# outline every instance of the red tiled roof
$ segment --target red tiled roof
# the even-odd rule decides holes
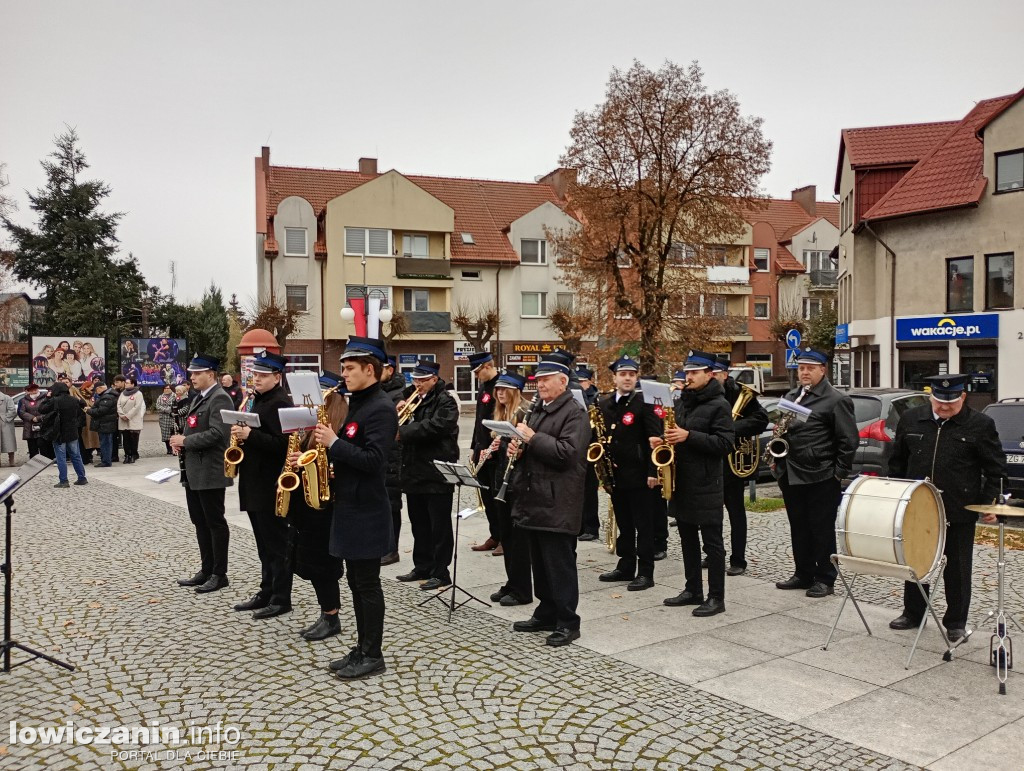
[[[988,183],[983,174],[983,141],[978,135],[980,128],[996,113],[1016,99],[1018,94],[980,101],[956,127],[940,141],[870,209],[864,215],[864,220],[881,219],[977,204]]]
[[[776,250],[776,266],[778,271],[789,273],[805,273],[805,266],[784,246],[779,245]]]
[[[921,159],[958,125],[958,121],[945,121],[940,122],[842,129],[840,148],[837,164],[834,192],[839,193],[844,153],[849,159],[852,168],[887,166],[910,166]]]
[[[453,262],[470,263],[519,263],[519,258],[505,234],[512,222],[547,202],[563,207],[551,186],[545,184],[409,175],[404,175],[407,179],[452,208],[455,213],[455,229],[452,235],[451,252]],[[301,197],[309,202],[319,217],[330,200],[377,177],[351,171],[275,166],[270,166],[268,178],[267,218],[273,218],[282,199],[293,195]],[[474,245],[462,244],[462,232],[473,234]]]
[[[816,215],[812,216],[797,202],[785,199],[761,199],[762,207],[743,210],[740,215],[749,223],[766,222],[773,227],[778,241],[782,242],[811,223],[821,218],[826,219],[838,228],[839,205],[834,202],[816,201]]]

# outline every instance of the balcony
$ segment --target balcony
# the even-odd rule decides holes
[[[409,333],[451,333],[451,314],[447,312],[415,311],[404,311],[402,314],[408,325]]]
[[[450,279],[450,261],[442,258],[434,258],[405,256],[395,258],[396,277],[403,278]]]
[[[814,289],[837,289],[837,282],[838,270],[810,270],[808,273],[810,280],[810,287]]]
[[[713,337],[719,340],[734,340],[743,338],[750,339],[749,322],[748,317],[729,314],[724,316],[712,316],[715,323],[721,323],[721,330]]]
[[[739,284],[749,284],[750,271],[743,266],[716,265],[707,267],[707,277],[709,282],[716,283]]]

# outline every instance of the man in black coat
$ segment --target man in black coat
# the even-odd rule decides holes
[[[602,413],[606,431],[610,441],[606,447],[613,469],[613,488],[611,499],[619,532],[616,544],[616,552],[619,558],[616,568],[599,576],[599,580],[606,582],[628,581],[627,591],[639,591],[653,587],[655,541],[654,530],[655,497],[661,495],[652,489],[657,485],[657,475],[651,459],[650,439],[660,437],[662,422],[636,389],[640,365],[629,357],[622,357],[608,367],[614,374],[615,392],[599,398],[597,404]]]
[[[79,432],[85,421],[82,402],[71,396],[69,386],[62,382],[56,382],[52,388],[49,396],[39,408],[43,419],[42,436],[52,442],[56,458],[59,478],[56,488],[68,488],[67,457],[71,459],[77,478],[75,485],[84,485],[88,483],[79,447]]]
[[[584,487],[584,498],[581,530],[579,541],[589,541],[596,540],[599,536],[600,525],[599,510],[599,482],[594,464],[588,463]],[[594,384],[594,372],[586,367],[580,366],[576,370],[576,376],[582,389],[585,401],[588,408],[595,403],[601,393]]]
[[[482,468],[480,456],[481,452],[492,444],[490,430],[483,426],[482,421],[493,419],[496,404],[494,390],[499,375],[491,353],[485,351],[469,354],[468,361],[478,385],[475,418],[470,450],[472,463],[477,467],[477,478],[491,478],[493,474],[493,460],[489,458],[484,459]],[[486,486],[480,492],[483,500],[489,528],[489,537],[482,543],[472,547],[472,551],[493,551],[500,544],[499,529],[500,525],[498,513],[490,487]]]
[[[786,399],[811,411],[805,420],[793,419],[784,438],[788,443],[788,453],[773,463],[772,472],[781,488],[790,525],[795,572],[788,580],[776,583],[777,588],[786,590],[805,589],[807,596],[818,598],[833,594],[837,571],[830,558],[836,551],[835,525],[841,494],[841,480],[850,474],[859,442],[852,399],[832,386],[826,378],[828,358],[824,353],[808,348],[797,354],[799,386],[788,393]]]
[[[399,428],[399,441],[402,447],[402,483],[408,504],[410,522],[414,537],[413,570],[398,577],[399,582],[424,581],[420,588],[427,591],[441,589],[451,584],[449,567],[455,547],[452,520],[453,488],[433,464],[433,460],[458,461],[458,407],[439,376],[439,364],[421,358],[412,374],[416,394],[421,399],[410,420]]]
[[[237,439],[245,455],[239,466],[239,507],[249,515],[261,564],[261,582],[259,591],[249,599],[233,606],[236,611],[252,611],[255,619],[271,618],[291,611],[292,568],[288,556],[288,531],[286,519],[276,515],[276,481],[282,472],[287,453],[288,438],[282,431],[278,409],[294,406],[282,385],[287,360],[279,354],[265,352],[256,358],[252,365],[254,397],[248,411],[259,415],[260,425],[256,428],[237,425],[231,427],[231,437]]]
[[[386,477],[386,487],[392,514],[393,535],[394,541],[393,548],[380,560],[383,567],[400,561],[398,546],[400,536],[402,515],[401,460],[401,446],[396,442],[390,449],[387,456]],[[382,368],[381,390],[385,393],[395,406],[404,399],[405,383],[404,377],[397,369],[397,362],[395,356],[388,356],[387,361]]]
[[[220,375],[220,385],[232,400],[236,410],[241,407],[246,397],[245,391],[234,379],[230,373],[225,372]]]
[[[547,646],[565,646],[580,637],[580,618],[576,611],[579,596],[576,560],[576,541],[582,518],[583,485],[586,471],[586,452],[592,431],[587,416],[568,391],[570,369],[558,356],[542,357],[535,373],[537,393],[527,419],[516,427],[525,438],[521,444],[517,439],[510,443],[508,452],[510,459],[521,453],[511,474],[511,513],[515,526],[525,530],[529,539],[535,594],[539,602],[530,619],[513,623],[513,630],[527,632],[548,631]]]
[[[726,574],[731,576],[742,575],[746,570],[745,550],[747,538],[747,520],[745,506],[745,490],[748,477],[739,477],[734,473],[727,457],[724,466],[724,489],[725,505],[730,519],[731,551]],[[738,416],[734,415],[734,428],[737,445],[744,438],[756,438],[765,430],[769,421],[767,413],[758,401],[754,393]],[[734,414],[736,404],[745,391],[729,374],[730,358],[720,354],[716,356],[714,375],[723,387],[725,397]],[[755,472],[760,458],[755,457],[753,461]]]
[[[101,467],[110,467],[112,463],[112,453],[114,442],[118,429],[118,420],[117,409],[118,393],[112,389],[108,388],[102,380],[96,380],[94,388],[94,402],[92,407],[87,410],[88,414],[92,419],[92,428],[99,435],[100,451],[100,461],[97,465]]]
[[[898,423],[889,469],[891,477],[907,479],[929,479],[940,489],[948,524],[945,543],[946,566],[943,573],[947,606],[943,619],[950,641],[964,637],[970,604],[974,537],[978,515],[966,509],[968,505],[993,503],[1003,490],[1001,484],[1006,476],[1005,455],[994,423],[990,417],[967,406],[965,387],[970,375],[951,374],[925,378],[932,386],[930,405],[909,409]],[[889,625],[895,629],[917,628],[926,611],[926,605],[916,586],[909,582],[905,585],[903,613]],[[996,522],[995,515],[987,515],[982,522]]]

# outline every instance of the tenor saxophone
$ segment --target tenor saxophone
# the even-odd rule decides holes
[[[657,446],[652,450],[651,459],[656,468],[662,496],[666,501],[670,500],[675,489],[675,446],[666,442]],[[675,411],[673,406],[663,407],[663,421],[665,430],[676,427],[675,422]]]
[[[290,503],[290,494],[300,485],[300,479],[296,471],[296,467],[288,462],[287,457],[299,451],[299,433],[295,432],[290,435],[284,468],[277,481],[277,488],[275,500],[275,514],[280,517],[287,516]]]
[[[613,493],[614,485],[613,467],[608,450],[611,439],[607,432],[603,414],[595,402],[588,409],[591,426],[595,434],[595,441],[588,446],[587,455],[587,461],[594,464],[596,473],[603,489],[609,494]]]
[[[238,468],[244,457],[244,451],[241,447],[236,437],[233,436],[228,447],[224,453],[224,475],[228,478],[235,478],[238,472]],[[250,391],[245,394],[240,411],[246,412],[251,408],[251,404],[254,394]]]
[[[306,503],[310,508],[321,510],[330,499],[331,494],[330,485],[330,480],[333,475],[326,448],[318,442],[316,447],[305,452],[300,456],[297,463],[302,475],[303,492]],[[338,390],[338,386],[322,392],[322,402],[317,408],[317,423],[323,425],[328,425],[328,421],[326,401],[328,396]]]

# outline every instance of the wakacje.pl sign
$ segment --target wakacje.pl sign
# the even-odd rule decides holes
[[[900,342],[982,338],[998,338],[998,314],[972,314],[974,315],[920,317],[896,319],[896,339]]]

